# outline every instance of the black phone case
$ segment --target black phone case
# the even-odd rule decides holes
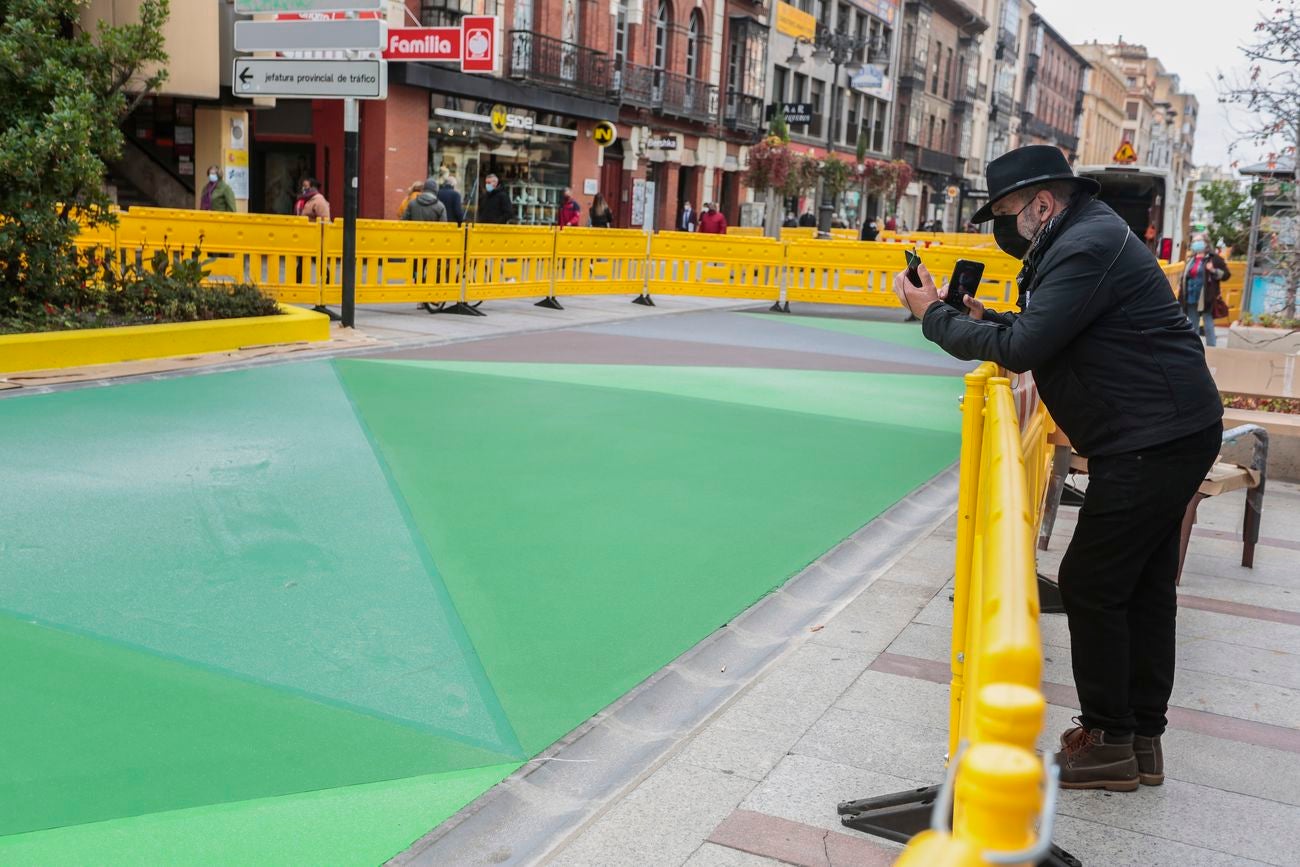
[[[947,296],[943,299],[946,304],[960,311],[966,311],[963,301],[963,297],[968,295],[973,296],[977,294],[984,269],[983,263],[962,259],[955,264],[951,281],[949,282]],[[962,277],[969,273],[969,278]]]

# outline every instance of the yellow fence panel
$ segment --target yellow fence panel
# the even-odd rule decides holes
[[[410,302],[453,302],[460,300],[464,247],[464,230],[454,224],[410,221],[372,220],[357,220],[356,303],[363,304]],[[341,304],[343,225],[336,221],[324,227],[324,254],[327,267],[322,303]]]
[[[567,228],[557,233],[555,241],[555,290],[557,294],[572,295],[629,294],[638,296],[644,294],[647,272],[646,256],[649,240],[647,233],[634,229]]]
[[[659,294],[748,299],[777,301],[780,296],[785,246],[772,239],[664,231],[653,236],[650,247],[648,294]]]
[[[749,237],[764,237],[764,231],[762,227],[754,227],[728,226],[726,234]]]
[[[817,234],[816,228],[812,227],[783,227],[780,231],[780,241],[808,240],[816,238]]]
[[[221,213],[133,207],[120,216],[115,240],[122,260],[146,268],[156,251],[164,250],[174,262],[192,255],[198,248],[210,283],[243,282],[255,284],[281,302],[321,304],[321,226],[298,217]]]
[[[885,307],[899,307],[899,302],[892,288],[893,277],[904,265],[901,248],[861,242],[814,240],[795,240],[786,244],[787,283],[786,301]]]
[[[468,301],[545,296],[551,296],[555,260],[556,228],[544,227],[475,224],[468,227],[465,258],[466,277],[463,298]]]

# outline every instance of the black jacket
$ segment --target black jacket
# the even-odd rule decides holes
[[[1222,405],[1198,337],[1181,310],[1156,259],[1119,216],[1103,203],[1090,200],[1044,251],[1031,283],[1022,287],[1020,314],[986,312],[984,320],[974,320],[939,301],[929,307],[923,319],[923,334],[960,360],[991,360],[1015,372],[1031,371],[1046,407],[1079,452],[1086,456],[1118,454],[1144,449],[1204,430],[1223,417]]]
[[[460,225],[464,220],[464,215],[461,195],[451,184],[442,184],[437,191],[437,197],[444,207],[446,212],[446,220],[454,222]]]
[[[477,215],[477,221],[481,223],[498,224],[504,224],[516,218],[515,209],[508,192],[503,188],[499,186],[491,192],[484,192],[480,199]]]

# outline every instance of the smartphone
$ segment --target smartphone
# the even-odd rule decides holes
[[[984,263],[970,260],[959,259],[954,266],[952,277],[948,285],[945,303],[964,313],[966,309],[963,299],[966,296],[975,296],[980,286],[984,269]]]
[[[909,282],[916,287],[921,287],[921,280],[919,274],[918,269],[921,264],[921,258],[910,248],[905,250],[905,254],[907,266],[907,275]]]

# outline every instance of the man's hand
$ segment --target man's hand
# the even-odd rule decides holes
[[[973,296],[967,295],[962,300],[968,311],[968,315],[973,319],[982,319],[984,316],[985,308],[983,304]],[[946,280],[944,285],[939,288],[938,295],[941,300],[946,300],[950,285]]]
[[[894,280],[894,290],[896,294],[913,315],[919,318],[923,317],[927,309],[936,301],[941,300],[931,275],[922,263],[917,269],[921,280],[921,287],[913,286],[908,278],[905,270],[897,274]]]

